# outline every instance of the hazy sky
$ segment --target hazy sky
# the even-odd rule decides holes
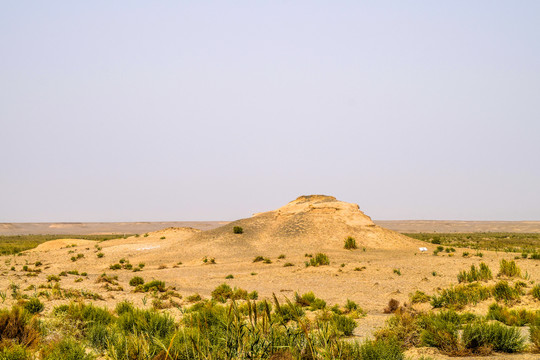
[[[0,1],[0,222],[183,220],[231,220],[278,207],[302,194],[329,194],[356,204],[374,219],[444,219],[503,220],[540,219],[540,1],[24,1]]]

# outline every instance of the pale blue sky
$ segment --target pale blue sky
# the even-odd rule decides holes
[[[540,1],[278,1],[0,1],[0,222],[183,220],[229,220],[276,208],[302,194],[323,193],[357,204],[374,219],[440,219],[505,220],[540,219]]]

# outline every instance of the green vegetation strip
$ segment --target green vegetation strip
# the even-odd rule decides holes
[[[515,252],[536,253],[540,252],[540,233],[494,233],[404,233],[404,235],[434,244],[466,248],[492,250],[510,252]]]
[[[40,244],[49,241],[59,239],[82,239],[87,240],[102,241],[132,236],[132,234],[121,235],[117,234],[110,234],[108,235],[0,235],[0,255],[6,255],[17,254],[17,253],[37,247]]]

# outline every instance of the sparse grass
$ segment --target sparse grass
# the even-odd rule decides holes
[[[204,265],[205,264],[216,264],[215,258],[213,257],[209,257],[205,256],[202,261]]]
[[[283,267],[290,267],[294,266],[294,264],[290,262],[288,262],[284,264]]]
[[[477,269],[475,265],[471,265],[470,271],[462,271],[458,274],[457,278],[459,283],[465,282],[486,281],[493,279],[492,273],[488,266],[482,262]]]

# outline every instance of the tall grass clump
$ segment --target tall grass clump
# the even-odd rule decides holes
[[[510,261],[508,261],[504,259],[503,258],[500,262],[500,269],[498,275],[498,276],[515,277],[521,277],[521,271],[519,267],[516,264],[514,260]]]
[[[530,336],[529,338],[531,343],[535,350],[535,351],[540,352],[540,324],[532,326],[531,326],[529,330],[530,332]]]
[[[36,319],[32,315],[22,308],[18,306],[13,306],[11,310],[5,310],[7,309],[0,310],[0,338],[3,341],[9,341],[26,346],[31,346],[38,342],[40,337],[39,324]]]
[[[531,291],[531,295],[537,300],[540,300],[540,284],[539,286],[538,284],[534,286]]]
[[[457,278],[459,283],[465,282],[486,281],[493,279],[492,273],[488,266],[484,262],[481,262],[478,269],[475,265],[471,265],[470,271],[462,271],[458,274]]]
[[[465,326],[463,330],[462,338],[462,342],[465,348],[473,351],[474,352],[479,349],[488,347],[496,351],[510,353],[518,352],[524,349],[525,345],[525,341],[517,327],[508,327],[499,323],[487,323],[483,321],[479,321]]]
[[[357,246],[356,241],[353,237],[349,236],[345,239],[344,248],[350,250],[357,249]]]

